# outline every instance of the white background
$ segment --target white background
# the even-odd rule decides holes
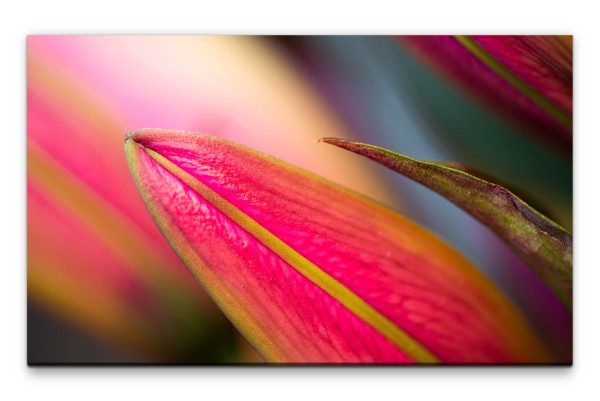
[[[157,399],[259,398],[264,399],[379,399],[407,400],[435,399],[534,400],[598,399],[600,382],[599,348],[600,338],[600,277],[598,221],[598,169],[595,161],[600,158],[598,143],[600,110],[598,13],[590,0],[585,7],[564,1],[493,0],[489,1],[344,1],[306,0],[298,2],[281,1],[191,1],[59,0],[31,1],[4,1],[0,7],[0,112],[0,200],[2,274],[0,278],[0,399],[85,399],[98,400],[131,398],[136,400]],[[25,166],[26,128],[25,35],[30,34],[79,34],[84,33],[130,33],[351,34],[417,34],[468,33],[574,34],[575,72],[575,298],[575,354],[573,368],[343,368],[27,368],[26,363],[26,220]]]

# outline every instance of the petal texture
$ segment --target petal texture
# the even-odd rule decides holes
[[[131,171],[149,210],[172,246],[229,317],[266,358],[272,361],[299,362],[351,362],[358,363],[437,362],[474,363],[547,362],[550,356],[521,316],[496,288],[462,257],[430,233],[364,197],[259,152],[213,136],[179,131],[140,130],[127,135],[125,147]]]

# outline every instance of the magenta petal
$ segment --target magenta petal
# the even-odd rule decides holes
[[[429,362],[541,362],[550,360],[548,353],[518,312],[474,267],[446,245],[423,229],[365,198],[275,159],[226,140],[206,135],[166,130],[140,130],[128,135],[126,150],[133,175],[149,210],[171,245],[232,321],[268,360],[294,362],[363,362],[395,363],[412,361]]]
[[[398,38],[402,42],[409,46],[441,72],[449,76],[500,113],[519,124],[541,139],[553,144],[566,153],[570,154],[572,150],[572,75],[569,74],[572,68],[572,50],[559,39],[551,37],[524,36],[520,37],[508,36],[412,36]]]
[[[573,82],[572,61],[572,49],[557,37],[553,36],[473,36],[473,40],[477,43],[491,55],[533,88],[545,96],[566,112],[572,115],[572,86]]]

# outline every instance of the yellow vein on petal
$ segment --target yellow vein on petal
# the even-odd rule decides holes
[[[228,291],[226,286],[221,281],[219,276],[211,271],[205,264],[203,259],[196,253],[187,236],[175,230],[170,231],[169,227],[176,225],[174,219],[162,210],[152,200],[152,196],[143,185],[139,170],[135,167],[139,162],[140,158],[137,144],[132,140],[127,140],[131,132],[126,135],[125,148],[128,164],[134,180],[142,198],[150,214],[155,221],[168,243],[176,252],[195,278],[212,297],[232,323],[238,328],[256,349],[267,361],[280,362],[285,360],[280,344],[272,342],[270,337],[257,328],[263,325],[259,322],[252,320],[252,313],[246,310],[244,303],[237,293]],[[230,309],[229,305],[237,304],[235,312]]]
[[[568,128],[572,127],[572,117],[553,102],[537,91],[516,75],[480,46],[470,36],[464,36],[458,35],[454,37],[472,54],[505,80],[507,82],[516,89],[547,112],[562,125]]]
[[[434,363],[439,362],[438,358],[408,334],[376,310],[345,286],[323,271],[242,211],[188,173],[158,153],[140,144],[136,144],[141,148],[154,160],[210,203],[222,213],[249,233],[300,273],[351,311],[401,349],[405,353],[418,362]],[[133,140],[127,138],[128,142]]]

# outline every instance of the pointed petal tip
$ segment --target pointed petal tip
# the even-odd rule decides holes
[[[130,139],[134,142],[145,147],[151,146],[159,142],[164,142],[164,140],[180,142],[184,142],[188,143],[201,141],[205,139],[216,138],[223,139],[218,137],[205,133],[173,129],[157,128],[142,128],[129,131],[125,134],[125,143]]]
[[[157,133],[163,131],[167,131],[163,129],[151,128],[143,128],[139,129],[133,130],[126,132],[124,139],[126,143],[130,139],[135,142],[141,142],[139,141],[150,134]],[[172,131],[174,130],[170,130],[168,131]]]
[[[319,143],[323,142],[324,143],[335,145],[341,143],[348,142],[350,141],[341,138],[327,137],[322,137],[324,138],[319,138],[317,142]]]
[[[148,133],[148,131],[157,131],[154,129],[142,128],[144,129],[139,129],[128,131],[126,133],[124,139],[126,149],[130,143],[129,147],[130,146],[134,146],[136,144],[141,144],[141,143],[143,139]]]
[[[130,139],[131,139],[135,132],[136,131],[130,131],[126,132],[124,139],[125,143]]]

